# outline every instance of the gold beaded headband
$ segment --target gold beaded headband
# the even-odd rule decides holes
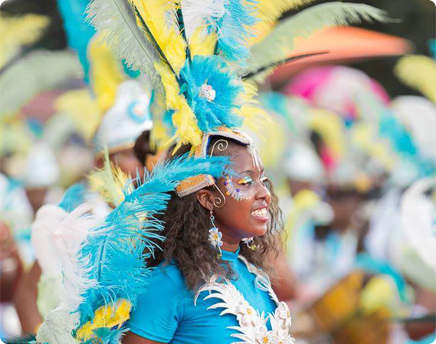
[[[223,137],[223,140],[218,140],[212,148],[210,155],[213,155],[214,150],[224,151],[228,146],[228,142],[224,140],[226,138],[234,140],[244,145],[252,147],[254,150],[254,145],[252,140],[250,137],[239,130],[235,129],[230,129],[225,127],[221,127],[216,131],[203,134],[201,145],[197,146],[194,153],[194,157],[206,157],[211,138],[216,136]],[[176,190],[178,197],[183,197],[193,193],[204,188],[214,185],[215,181],[213,177],[209,175],[196,175],[198,176],[191,177],[184,180],[177,186]]]

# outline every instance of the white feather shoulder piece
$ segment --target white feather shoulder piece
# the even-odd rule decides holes
[[[36,258],[44,274],[54,277],[61,275],[61,263],[58,251],[55,247],[53,241],[54,234],[64,219],[68,216],[67,212],[58,206],[49,204],[42,207],[38,210],[34,223],[33,222],[31,229],[31,239],[32,245],[35,251]]]
[[[49,240],[55,248],[62,265],[63,283],[63,288],[61,302],[58,307],[47,315],[37,334],[37,341],[41,343],[55,343],[76,344],[79,342],[72,335],[73,330],[79,325],[79,313],[73,313],[83,301],[83,295],[86,290],[95,285],[97,281],[87,279],[88,270],[85,267],[87,262],[85,257],[81,257],[79,253],[87,241],[88,236],[92,234],[91,230],[101,227],[102,219],[92,215],[93,203],[85,203],[66,215],[53,208],[46,208],[41,214],[41,220],[46,220],[46,216],[51,215],[59,220],[58,225],[49,229],[43,225],[44,221],[40,221],[42,230],[37,228],[36,232],[48,232]],[[55,220],[46,222],[53,224]]]

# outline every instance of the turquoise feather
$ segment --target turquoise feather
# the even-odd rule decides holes
[[[84,79],[87,84],[89,81],[89,63],[87,55],[87,47],[89,42],[96,32],[92,26],[86,23],[86,18],[85,11],[89,1],[87,0],[57,0],[58,8],[63,20],[64,27],[67,37],[68,45],[77,52],[80,61],[83,67],[84,73]]]
[[[217,51],[221,53],[225,58],[231,61],[238,61],[238,64],[242,66],[245,65],[245,61],[250,57],[250,50],[248,41],[253,35],[251,28],[258,20],[254,15],[256,0],[234,0],[232,1],[228,1],[225,5],[225,13],[218,23],[218,34]]]
[[[221,126],[225,126],[229,128],[236,128],[241,127],[243,120],[241,116],[235,114],[234,110],[240,107],[237,102],[238,98],[243,91],[243,87],[238,83],[235,75],[227,66],[222,57],[218,56],[211,56],[207,57],[199,56],[195,56],[181,71],[182,82],[181,91],[185,96],[197,119],[199,128],[204,132],[210,132]],[[200,95],[201,87],[207,83],[217,93],[215,98],[212,102]]]
[[[77,208],[77,207],[85,201],[86,187],[86,185],[82,183],[77,183],[68,188],[64,194],[63,198],[58,206],[68,212],[70,212]]]

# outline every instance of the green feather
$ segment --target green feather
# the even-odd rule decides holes
[[[74,78],[83,78],[82,67],[77,58],[73,53],[65,51],[47,51],[42,50],[33,52],[18,60],[3,71],[0,77],[0,88],[1,92],[0,111],[0,119],[8,115],[12,115],[21,107],[30,101],[33,97],[42,92],[54,89],[60,86],[68,80]]]
[[[355,4],[335,2],[318,5],[307,9],[291,17],[281,21],[266,38],[252,47],[252,56],[248,73],[251,73],[262,68],[264,66],[272,65],[282,60],[286,59],[288,55],[294,47],[295,38],[300,37],[307,37],[315,32],[324,28],[336,26],[346,26],[364,21],[374,21],[387,22],[392,20],[387,17],[385,11],[363,4]]]
[[[260,83],[278,67],[285,64],[310,57],[328,54],[327,50],[326,52],[320,52],[304,54],[293,56],[287,58],[273,63],[272,65],[264,66],[255,71],[253,71],[242,77],[245,80],[253,79],[256,82]]]
[[[125,60],[129,68],[140,71],[149,78],[155,88],[159,91],[163,90],[160,78],[153,65],[160,60],[155,48],[137,24],[134,10],[128,0],[93,0],[87,9],[88,17],[91,23],[106,41],[113,52],[118,58]]]

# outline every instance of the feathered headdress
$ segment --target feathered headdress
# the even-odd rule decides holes
[[[90,21],[119,58],[124,58],[128,66],[149,75],[156,89],[165,94],[165,106],[175,130],[174,139],[178,139],[178,147],[183,144],[190,144],[196,156],[204,156],[209,140],[204,137],[223,134],[246,145],[251,145],[251,140],[239,132],[242,126],[252,124],[262,113],[255,99],[257,88],[248,79],[261,75],[265,76],[276,65],[297,58],[289,55],[295,36],[307,35],[316,30],[328,26],[344,25],[366,19],[386,20],[384,13],[369,6],[338,3],[327,4],[309,9],[283,22],[279,22],[279,18],[286,11],[311,2],[307,0],[255,1],[176,0],[172,1],[150,0],[93,0],[88,9]],[[202,180],[190,181],[179,188],[179,195],[184,196],[214,182],[205,175]]]

